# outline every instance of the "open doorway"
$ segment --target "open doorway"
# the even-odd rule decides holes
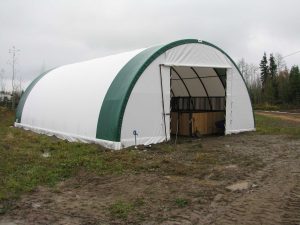
[[[170,116],[170,131],[174,136],[175,134],[183,136],[198,136],[216,134],[224,134],[225,129],[226,97],[226,68],[201,67],[185,66],[170,66],[170,87],[171,91]]]

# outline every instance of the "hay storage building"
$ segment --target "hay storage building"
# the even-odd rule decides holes
[[[59,67],[42,74],[31,83],[23,95],[17,109],[15,126],[72,141],[79,141],[97,143],[112,149],[121,149],[135,144],[135,136],[138,144],[146,145],[171,139],[171,133],[182,135],[201,135],[222,132],[229,134],[255,130],[254,118],[251,103],[245,82],[235,63],[223,50],[208,42],[195,39],[185,39],[166,44],[105,57]]]

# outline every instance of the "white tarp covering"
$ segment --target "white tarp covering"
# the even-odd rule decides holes
[[[233,67],[227,71],[227,87],[226,96],[227,94],[226,101],[226,127],[225,134],[229,134],[255,130],[254,117],[251,103],[248,92],[246,86],[238,72],[236,68]]]
[[[169,68],[173,67],[182,76],[186,78],[186,84],[192,96],[207,96],[199,80],[192,80],[196,77],[190,67],[194,68],[198,75],[202,77],[213,76],[208,79],[202,79],[210,96],[225,96],[225,91],[213,68],[227,68],[226,113],[226,134],[234,133],[242,131],[254,130],[254,121],[250,99],[245,85],[238,71],[230,60],[222,52],[215,48],[204,44],[193,43],[178,46],[168,50],[156,58],[146,69],[136,83],[130,95],[123,118],[120,143],[96,139],[96,133],[99,114],[103,100],[109,87],[117,74],[126,63],[144,49],[134,51],[92,60],[60,67],[46,74],[32,89],[24,105],[21,124],[16,123],[16,126],[49,135],[53,134],[61,138],[73,141],[95,142],[113,149],[120,149],[134,144],[133,130],[138,131],[137,144],[146,144],[157,143],[170,138],[170,88],[170,83],[172,82],[172,88],[175,96],[188,96],[188,92],[180,80],[179,76]]]
[[[51,71],[38,82],[31,91],[24,105],[22,116],[22,125],[63,133],[67,136],[79,136],[87,138],[95,138],[99,113],[101,108],[102,102],[109,87],[116,75],[125,64],[133,57],[144,49],[134,51],[115,55],[60,67]]]
[[[238,71],[230,61],[224,54],[212,47],[198,44],[186,44],[169,50],[164,54],[159,57],[147,68],[139,79],[130,96],[124,115],[121,134],[121,141],[123,146],[126,147],[134,144],[134,137],[131,131],[137,130],[139,134],[139,144],[146,144],[162,142],[165,139],[162,115],[160,84],[159,78],[160,74],[159,67],[162,63],[164,69],[162,75],[167,78],[166,80],[170,79],[170,66],[174,66],[175,69],[178,69],[183,76],[190,77],[195,76],[190,72],[190,67],[193,66],[200,76],[215,76],[217,75],[212,68],[227,68],[231,75],[227,77],[227,83],[233,83],[230,88],[234,85],[239,87],[231,91],[229,96],[227,96],[227,101],[231,103],[226,106],[226,115],[229,113],[234,119],[226,120],[226,134],[242,131],[254,130],[254,124],[251,104],[246,87]],[[225,96],[224,89],[219,79],[216,77],[212,80],[203,81],[208,87],[210,96]],[[186,84],[191,91],[191,95],[198,96],[206,96],[202,88],[199,81],[194,81]],[[176,96],[189,96],[183,84],[178,80],[173,88],[173,90]],[[165,102],[170,103],[170,97],[169,92],[165,92]],[[240,105],[235,109],[231,107],[233,100],[235,105]],[[174,78],[180,79],[175,73]],[[164,85],[168,86],[167,81]],[[168,136],[170,131],[168,129]]]

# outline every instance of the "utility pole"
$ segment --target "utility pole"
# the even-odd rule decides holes
[[[16,71],[15,69],[17,58],[16,56],[17,54],[20,50],[15,48],[15,46],[13,46],[13,47],[9,49],[9,54],[11,54],[12,59],[11,57],[12,74],[12,102],[11,109],[14,110],[15,108],[15,83]]]

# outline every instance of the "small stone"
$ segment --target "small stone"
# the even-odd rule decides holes
[[[246,181],[240,181],[242,182],[238,182],[234,184],[228,186],[225,188],[231,191],[238,191],[247,190],[249,187],[250,186],[248,182]]]
[[[226,148],[229,148],[231,146],[229,145],[225,145]]]
[[[42,157],[46,158],[50,157],[50,153],[48,152],[44,152],[42,155]]]
[[[225,169],[237,169],[237,165],[232,164],[230,165],[225,166]]]
[[[36,209],[41,207],[41,204],[39,203],[32,203],[32,207]]]
[[[223,195],[224,194],[218,194],[214,197],[214,201],[218,202],[219,201],[222,199]]]
[[[251,187],[254,188],[258,187],[258,185],[256,184],[252,184]]]
[[[211,201],[210,207],[214,208],[218,205],[217,204],[214,200],[212,203]]]

